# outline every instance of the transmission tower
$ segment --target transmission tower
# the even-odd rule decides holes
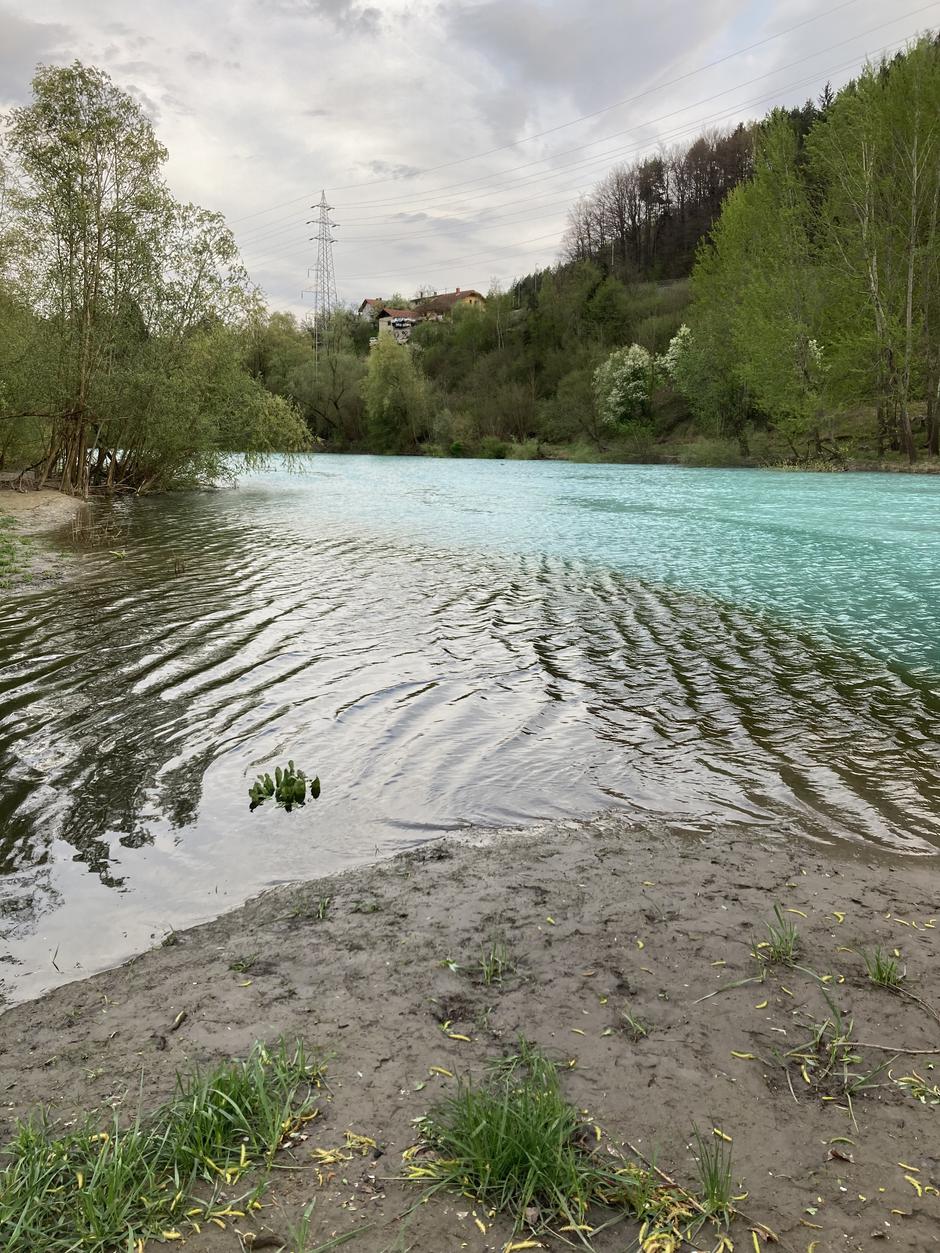
[[[318,206],[310,206],[318,209],[318,218],[310,223],[317,225],[317,256],[313,291],[314,305],[313,323],[314,327],[315,366],[318,371],[319,355],[326,344],[331,318],[338,306],[332,248],[334,243],[333,232],[336,226],[330,218],[331,206],[326,202],[325,192],[321,192],[321,198]]]

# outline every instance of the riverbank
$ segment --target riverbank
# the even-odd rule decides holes
[[[603,817],[515,832],[472,834],[328,879],[274,890],[207,925],[168,936],[162,946],[120,967],[10,1010],[0,1018],[0,1086],[7,1095],[0,1132],[7,1139],[15,1117],[44,1101],[62,1121],[85,1109],[131,1111],[170,1096],[176,1071],[249,1052],[254,1040],[299,1036],[328,1056],[329,1098],[289,1155],[296,1169],[276,1176],[268,1204],[252,1222],[236,1217],[187,1241],[193,1250],[235,1249],[231,1226],[281,1238],[313,1200],[309,1248],[336,1234],[361,1230],[349,1247],[369,1253],[395,1248],[503,1250],[512,1228],[460,1199],[438,1197],[401,1220],[417,1193],[397,1179],[418,1118],[455,1088],[455,1076],[475,1073],[525,1035],[562,1064],[562,1090],[624,1153],[628,1142],[685,1184],[696,1178],[689,1151],[693,1124],[731,1145],[736,1192],[751,1221],[768,1225],[790,1251],[940,1248],[938,1109],[915,1098],[916,1075],[940,1085],[937,861],[889,857],[867,847],[831,848],[727,828],[704,838]],[[871,983],[861,950],[905,969],[900,991]],[[797,928],[796,957],[772,961],[767,923]],[[630,1235],[620,1226],[597,1237],[598,1251],[622,1250]],[[363,1157],[349,1149],[346,1132],[374,1140]],[[755,1245],[747,1222],[736,1222],[736,1247]],[[826,1024],[826,1049],[808,1043]],[[542,1234],[536,1247],[564,1247]]]
[[[65,556],[40,541],[41,537],[50,535],[70,525],[85,505],[85,501],[50,489],[36,491],[0,490],[0,586],[9,586],[24,582],[56,579],[64,573]]]

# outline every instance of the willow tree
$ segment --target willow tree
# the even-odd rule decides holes
[[[33,103],[12,110],[4,120],[10,242],[3,260],[8,284],[14,281],[30,312],[29,365],[0,392],[0,422],[17,424],[31,445],[39,477],[71,492],[86,493],[93,484],[140,489],[215,478],[227,471],[227,452],[261,453],[304,446],[306,431],[290,404],[267,393],[247,375],[237,349],[241,329],[256,312],[259,299],[240,263],[233,238],[219,215],[176,202],[161,175],[167,154],[138,103],[99,70],[76,62],[68,67],[42,67],[33,80]]]

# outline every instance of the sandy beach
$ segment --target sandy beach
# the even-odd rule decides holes
[[[695,1178],[689,1148],[694,1127],[729,1138],[742,1217],[731,1229],[736,1249],[921,1250],[940,1247],[940,1109],[912,1095],[910,1075],[940,1084],[937,861],[885,855],[869,847],[824,846],[741,828],[702,836],[634,825],[609,814],[590,821],[460,837],[329,879],[276,889],[207,925],[176,934],[127,964],[8,1010],[0,1019],[0,1084],[5,1093],[2,1134],[39,1102],[64,1121],[82,1109],[133,1111],[169,1096],[176,1071],[246,1053],[257,1039],[299,1038],[328,1058],[329,1087],[304,1139],[281,1157],[295,1168],[278,1175],[262,1211],[185,1237],[197,1251],[274,1246],[312,1200],[311,1245],[356,1229],[355,1250],[504,1250],[512,1225],[458,1197],[416,1207],[417,1189],[400,1181],[403,1152],[416,1141],[413,1123],[466,1076],[527,1037],[562,1065],[562,1089],[619,1152],[640,1151],[681,1183]],[[814,1029],[837,1014],[853,1046],[849,1074],[868,1077],[847,1101],[843,1081],[818,1081],[804,1059]],[[771,962],[765,947],[776,904],[798,932],[795,962]],[[900,991],[872,985],[861,954],[879,947],[906,971]],[[601,1253],[630,1248],[636,1233],[623,1223],[596,1238]],[[485,985],[479,963],[495,942],[505,946],[502,979]],[[347,1147],[346,1132],[374,1140],[363,1156]],[[317,1149],[341,1149],[329,1168],[316,1159]],[[543,1232],[533,1247],[566,1247]]]

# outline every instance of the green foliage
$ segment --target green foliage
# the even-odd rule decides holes
[[[399,453],[414,450],[426,433],[429,407],[427,386],[415,363],[412,349],[407,345],[398,344],[392,335],[380,335],[369,356],[363,390],[370,447],[376,452]]]
[[[277,1149],[314,1113],[313,1094],[322,1079],[323,1067],[309,1059],[300,1043],[288,1047],[282,1040],[273,1051],[258,1043],[245,1061],[226,1063],[208,1071],[178,1077],[175,1097],[148,1117],[139,1116],[125,1128],[115,1116],[106,1130],[98,1117],[86,1116],[65,1130],[55,1131],[44,1111],[17,1125],[12,1141],[5,1147],[6,1164],[0,1176],[0,1242],[6,1253],[67,1253],[78,1248],[94,1253],[134,1248],[138,1241],[158,1240],[168,1231],[188,1230],[194,1219],[203,1222],[231,1203],[221,1199],[220,1188],[236,1183],[244,1172],[257,1166],[270,1167]],[[253,1198],[263,1194],[266,1185],[263,1179],[251,1192]]]
[[[768,939],[758,947],[758,954],[768,961],[791,964],[795,959],[799,945],[798,931],[790,919],[784,917],[779,904],[774,906],[775,922],[766,923]]]
[[[16,520],[0,511],[0,588],[6,586],[22,566],[24,556],[29,542],[18,535],[16,529]]]
[[[901,984],[905,973],[899,961],[888,953],[882,946],[877,946],[873,951],[863,951],[862,955],[865,965],[868,978],[874,984],[888,988],[897,989]]]
[[[700,1157],[699,1167],[708,1189],[702,1198],[667,1182],[647,1167],[622,1159],[611,1146],[601,1152],[598,1129],[583,1126],[579,1112],[562,1095],[556,1066],[534,1046],[520,1040],[518,1052],[494,1063],[481,1083],[461,1082],[457,1092],[418,1124],[423,1143],[433,1154],[409,1161],[405,1176],[425,1187],[428,1194],[443,1190],[474,1199],[492,1213],[507,1213],[517,1230],[527,1227],[536,1232],[558,1226],[590,1249],[588,1212],[594,1204],[610,1208],[634,1219],[643,1229],[645,1248],[679,1248],[709,1221],[719,1228],[730,1218],[730,1160],[723,1154]]]
[[[940,43],[926,36],[888,62],[868,66],[813,118],[774,111],[760,128],[753,180],[739,184],[726,200],[710,241],[701,248],[693,276],[693,304],[688,319],[692,337],[677,383],[696,417],[718,435],[738,434],[752,419],[767,421],[785,440],[795,461],[841,455],[834,441],[834,414],[842,407],[867,402],[876,416],[878,453],[896,448],[913,462],[921,445],[934,454],[940,445],[940,339],[935,332],[940,320],[940,134],[935,123],[940,109]]]
[[[593,380],[596,406],[603,422],[609,427],[629,425],[639,426],[649,417],[657,373],[655,358],[637,343],[627,347],[616,350],[595,371]]]
[[[294,805],[301,806],[305,804],[307,793],[307,779],[303,771],[295,768],[294,761],[290,760],[285,768],[276,766],[274,777],[267,773],[259,777],[249,790],[250,807],[252,811],[268,799],[273,799],[290,813]],[[321,787],[319,777],[315,777],[309,784],[310,797],[315,800],[319,798]]]
[[[96,486],[142,490],[213,481],[233,474],[232,451],[246,452],[256,462],[272,452],[305,448],[308,434],[292,406],[271,396],[244,370],[243,341],[260,301],[240,262],[233,237],[220,216],[173,200],[161,175],[167,155],[140,106],[102,71],[77,63],[64,67],[40,67],[33,81],[33,101],[5,115],[0,166],[6,173],[0,227],[0,368],[0,462],[38,464],[40,480],[81,494]]]

